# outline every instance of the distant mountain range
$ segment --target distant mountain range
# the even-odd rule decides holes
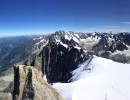
[[[55,53],[63,52],[63,56],[64,54],[64,52],[67,54],[65,51],[68,51],[73,48],[78,50],[82,50],[82,53],[78,53],[81,54],[86,54],[89,56],[94,54],[99,56],[114,60],[114,61],[126,63],[130,63],[130,39],[130,34],[128,33],[120,33],[116,34],[108,33],[79,33],[73,32],[71,31],[67,32],[60,30],[58,31],[57,31],[53,34],[48,35],[44,36],[45,35],[33,36],[22,36],[16,37],[0,38],[0,71],[6,70],[15,64],[19,62],[24,62],[26,59],[26,62],[30,60],[34,60],[35,56],[39,55],[43,51],[50,52],[46,50],[48,47],[52,49],[54,49]],[[34,62],[30,61],[32,62],[28,62],[28,64],[31,63],[30,65],[36,65],[35,60]],[[57,48],[61,49],[62,50],[57,51]],[[83,61],[79,61],[81,62],[75,62],[78,64]],[[63,49],[64,48],[66,50],[63,50]],[[30,55],[30,59],[29,57]]]
[[[67,32],[60,30],[54,33],[49,35],[31,36],[10,37],[8,38],[0,38],[0,76],[4,75],[4,77],[0,77],[0,84],[6,84],[4,86],[0,85],[0,90],[4,89],[5,87],[4,92],[9,92],[13,94],[13,95],[16,99],[14,100],[17,100],[17,97],[26,99],[31,98],[30,93],[39,93],[38,90],[33,88],[32,86],[36,87],[40,87],[36,84],[44,84],[38,81],[42,82],[45,80],[42,80],[40,75],[50,84],[52,84],[56,82],[69,83],[73,82],[79,79],[80,75],[84,73],[83,76],[88,74],[83,72],[85,71],[89,72],[92,69],[89,62],[93,61],[93,55],[113,60],[117,62],[126,63],[130,63],[130,34],[128,33],[120,33],[116,34],[108,33],[79,33],[73,32],[71,31]],[[27,95],[24,94],[24,92],[19,92],[22,93],[26,96],[24,97],[18,94],[17,94],[19,90],[24,88],[27,87],[26,91]],[[19,79],[24,79],[26,84],[22,86],[18,84],[23,84],[25,83]],[[95,58],[97,62],[101,62],[97,60],[106,61],[99,58]],[[13,70],[13,66],[18,66],[19,66],[18,70],[15,69],[17,67],[14,67],[15,70],[14,72]],[[37,77],[41,80],[33,80],[33,77],[37,78]],[[15,76],[14,82],[12,82],[13,80],[13,73]],[[60,85],[56,85],[56,88],[60,91],[58,87]],[[21,73],[24,73],[24,78]],[[35,72],[34,70],[38,70],[38,73],[37,71]],[[13,87],[17,87],[14,89],[13,91]],[[10,81],[12,83],[9,85]],[[110,63],[114,63],[110,61]],[[23,67],[19,67],[21,66],[25,66]],[[108,60],[107,65],[109,62]],[[104,62],[101,63],[104,64]],[[39,76],[34,76],[37,75]]]

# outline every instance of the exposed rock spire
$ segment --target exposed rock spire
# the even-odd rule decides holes
[[[47,84],[43,78],[43,77],[40,71],[35,68],[31,66],[27,66],[21,65],[19,66],[15,66],[14,69],[14,87],[13,96],[13,100],[62,100],[62,97],[58,94],[56,90],[52,88],[49,84]]]

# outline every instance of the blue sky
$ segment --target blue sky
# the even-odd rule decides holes
[[[18,35],[35,34],[41,34],[41,33],[45,34],[55,32],[56,30],[75,31],[80,32],[78,31],[85,32],[89,32],[100,31],[98,32],[107,31],[130,31],[130,0],[0,0],[0,36]]]

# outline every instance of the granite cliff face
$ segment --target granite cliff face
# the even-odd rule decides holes
[[[34,66],[38,68],[40,70],[41,70],[44,75],[46,75],[46,77],[49,83],[58,82],[67,82],[71,76],[71,72],[78,67],[78,65],[84,61],[84,60],[88,59],[88,57],[82,49],[74,47],[75,46],[69,46],[64,44],[52,42],[45,46],[41,52],[33,58],[30,59],[25,62],[26,65]]]
[[[31,66],[20,65],[15,67],[14,68],[14,87],[13,96],[13,100],[62,100],[62,97],[58,94],[56,90],[54,89],[48,84],[47,83],[43,78],[43,77],[39,70]]]

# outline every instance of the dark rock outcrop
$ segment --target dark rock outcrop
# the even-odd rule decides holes
[[[105,34],[101,34],[100,37],[101,38],[99,42],[92,48],[92,50],[97,52],[99,55],[99,56],[114,60],[115,61],[125,63],[129,63],[130,61],[130,57],[129,53],[127,56],[127,53],[130,49],[129,50],[130,46],[130,38],[129,40],[130,35],[129,33],[125,33],[113,34],[103,33]],[[123,53],[120,53],[121,52]]]
[[[44,47],[40,54],[35,56],[34,58],[25,62],[26,65],[29,65],[37,67],[38,69],[42,71],[43,74],[45,74],[49,83],[58,82],[67,82],[71,76],[71,72],[78,67],[78,65],[84,61],[84,60],[88,59],[88,57],[82,49],[78,49],[73,46],[69,46],[65,45],[68,47],[66,47],[59,43],[51,42],[53,43],[50,43]],[[28,62],[33,61],[30,63]]]
[[[117,50],[121,51],[129,49],[126,47],[128,46],[126,46],[124,41],[120,39],[122,38],[118,36],[121,36],[118,34],[117,36],[116,34],[111,36],[111,34],[102,34],[101,37],[100,41],[97,43],[98,44],[94,46],[93,49],[95,51],[100,51],[98,52],[103,51],[111,51],[112,53],[116,51]]]

